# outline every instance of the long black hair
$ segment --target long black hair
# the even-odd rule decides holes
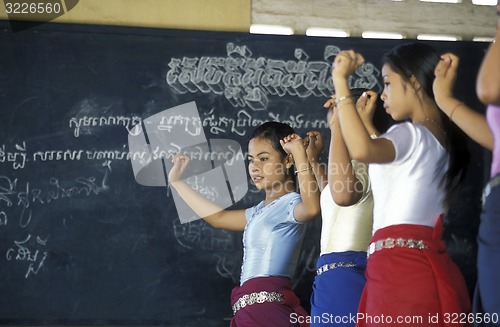
[[[394,48],[383,57],[382,64],[386,64],[395,72],[401,76],[404,81],[409,82],[412,76],[416,78],[425,93],[429,98],[434,100],[433,85],[435,67],[441,59],[435,48],[427,44],[419,42],[414,42],[401,45]],[[448,117],[442,110],[438,110],[446,137],[445,148],[449,156],[449,164],[448,169],[441,182],[444,183],[445,191],[445,207],[449,208],[452,202],[458,194],[460,185],[464,180],[470,159],[470,153],[467,147],[467,139],[465,135]]]

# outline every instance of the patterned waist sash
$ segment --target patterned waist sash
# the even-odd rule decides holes
[[[260,292],[255,292],[248,294],[246,294],[237,299],[235,303],[232,305],[233,315],[234,315],[241,309],[247,306],[253,305],[257,303],[261,304],[267,302],[283,302],[285,297],[282,293],[262,291]]]

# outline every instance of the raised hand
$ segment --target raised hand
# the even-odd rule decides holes
[[[322,135],[319,131],[309,131],[306,138],[308,141],[306,147],[306,152],[308,159],[310,163],[314,163],[319,162],[319,158],[324,147],[324,143]]]
[[[364,57],[360,54],[352,50],[346,50],[341,52],[335,57],[333,65],[332,76],[335,82],[335,78],[347,78],[354,73],[357,68],[361,66],[365,62]]]
[[[440,60],[435,69],[435,78],[433,84],[433,90],[436,102],[441,108],[443,101],[448,99],[453,98],[453,89],[457,77],[457,73],[459,62],[459,58],[455,55],[451,53],[447,53],[442,55]]]
[[[302,139],[298,134],[294,133],[293,133],[280,140],[280,143],[284,150],[287,154],[293,154],[294,151],[304,151],[305,149],[304,143]]]
[[[376,92],[369,90],[365,92],[360,96],[356,103],[356,108],[359,115],[366,129],[368,130],[373,127],[373,117],[375,112],[378,95]]]
[[[178,181],[182,179],[182,176],[186,169],[189,163],[190,159],[190,157],[184,154],[178,153],[172,159],[173,166],[170,171],[168,175],[168,179],[170,183],[172,183]]]
[[[332,97],[327,100],[323,106],[324,108],[328,110],[327,115],[327,122],[329,127],[332,128],[333,128],[336,121],[336,111],[335,104],[336,98],[334,94]]]

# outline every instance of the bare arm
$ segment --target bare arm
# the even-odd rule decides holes
[[[243,231],[246,225],[245,210],[224,210],[212,202],[208,200],[195,191],[187,184],[181,180],[182,175],[186,169],[190,159],[188,156],[181,154],[177,154],[172,161],[174,164],[170,172],[168,177],[170,185],[177,191],[180,196],[194,212],[211,225],[216,228],[238,231]]]
[[[340,206],[349,206],[358,202],[362,196],[362,192],[358,191],[363,189],[361,183],[356,177],[351,161],[349,153],[342,136],[340,126],[338,119],[338,111],[333,106],[335,97],[326,102],[324,106],[329,109],[329,126],[331,130],[331,135],[328,165],[328,183],[334,202]]]
[[[293,134],[280,141],[283,148],[287,153],[291,153],[293,157],[296,169],[297,181],[299,188],[302,201],[295,206],[294,213],[295,219],[300,222],[306,222],[311,220],[320,214],[320,193],[313,173],[309,164],[305,149],[302,140],[299,135]]]
[[[479,98],[485,105],[490,104],[500,105],[500,2],[497,6],[497,24],[495,42],[490,45],[482,62],[477,79],[476,86],[476,91]]]
[[[353,102],[348,84],[348,78],[357,68],[363,64],[364,60],[362,56],[351,51],[343,51],[336,56],[332,73],[337,100],[337,106],[342,135],[349,151],[351,158],[366,163],[384,163],[393,161],[395,158],[395,148],[391,141],[383,138],[377,139],[372,139],[363,124]]]
[[[376,128],[373,123],[373,119],[376,107],[376,102],[378,98],[378,94],[374,91],[368,90],[360,97],[356,103],[356,108],[366,130],[372,139],[377,137],[380,133]]]
[[[324,147],[324,143],[322,135],[319,131],[309,131],[307,133],[306,152],[309,163],[311,166],[320,192],[326,187],[327,182],[327,177],[324,165],[319,162],[319,158],[322,151]]]
[[[451,53],[448,53],[441,56],[442,60],[437,65],[435,71],[435,79],[433,85],[433,89],[437,105],[461,130],[477,143],[491,151],[493,147],[493,137],[484,115],[475,111],[457,99],[453,95],[453,89],[456,79],[459,62],[459,58]]]

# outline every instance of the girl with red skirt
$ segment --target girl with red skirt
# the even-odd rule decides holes
[[[367,280],[358,309],[357,326],[464,326],[471,325],[465,317],[471,312],[470,298],[462,275],[447,253],[441,238],[442,234],[441,218],[446,212],[464,177],[469,153],[464,149],[465,137],[439,108],[435,101],[433,92],[434,70],[440,59],[434,48],[423,43],[411,43],[396,47],[384,56],[382,71],[384,89],[381,95],[386,112],[395,120],[404,122],[393,126],[375,140],[368,135],[356,110],[349,92],[348,79],[364,61],[363,56],[353,51],[342,51],[335,59],[332,74],[337,97],[338,113],[343,137],[353,159],[369,164],[369,172],[374,200],[373,235],[369,246],[366,273]]]

